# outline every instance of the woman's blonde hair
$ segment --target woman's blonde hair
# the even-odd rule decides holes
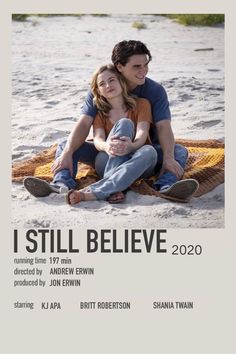
[[[134,109],[136,105],[136,101],[134,97],[128,93],[127,83],[125,79],[112,64],[102,65],[99,69],[97,69],[93,75],[91,85],[91,89],[94,96],[93,101],[97,108],[99,112],[101,112],[103,115],[108,116],[109,112],[110,111],[112,107],[110,103],[108,102],[106,98],[101,95],[100,95],[98,86],[97,81],[98,75],[107,70],[114,74],[117,78],[121,86],[122,90],[122,95],[124,100],[124,104],[126,109]]]

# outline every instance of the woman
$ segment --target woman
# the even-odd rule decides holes
[[[113,65],[105,65],[96,71],[93,77],[91,86],[94,97],[94,102],[98,109],[98,113],[95,118],[93,125],[94,133],[94,142],[96,149],[100,151],[96,159],[95,167],[97,171],[103,178],[97,182],[82,190],[70,190],[67,194],[67,200],[69,204],[75,204],[81,201],[98,200],[108,200],[111,202],[119,202],[124,198],[123,193],[134,181],[141,177],[147,177],[152,175],[157,161],[157,154],[154,148],[150,144],[148,133],[151,122],[151,107],[149,102],[145,99],[140,98],[136,99],[127,93],[127,87],[123,77],[118,72]]]

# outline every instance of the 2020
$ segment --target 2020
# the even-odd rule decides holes
[[[173,248],[172,255],[201,255],[202,253],[202,246],[198,244],[199,245],[172,245],[172,250]]]

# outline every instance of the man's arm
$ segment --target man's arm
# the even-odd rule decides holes
[[[179,180],[183,175],[184,171],[182,167],[180,165],[175,159],[174,155],[175,141],[172,129],[170,120],[163,120],[155,124],[156,125],[159,142],[163,152],[163,164],[161,174],[165,171],[167,171],[171,172],[176,175],[176,176]]]
[[[71,132],[69,136],[64,150],[60,157],[57,158],[54,162],[51,169],[54,174],[63,169],[69,169],[71,174],[72,174],[73,169],[72,156],[75,151],[83,144],[87,137],[89,133],[91,126],[93,122],[93,118],[87,115],[81,115],[78,121]]]

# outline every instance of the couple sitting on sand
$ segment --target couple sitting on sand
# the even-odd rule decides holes
[[[184,202],[188,201],[198,188],[198,182],[193,179],[181,180],[188,155],[187,148],[175,143],[171,125],[171,117],[167,95],[164,88],[156,82],[146,77],[148,70],[148,65],[152,57],[146,46],[140,41],[131,40],[119,42],[115,46],[112,53],[112,64],[102,66],[94,74],[91,85],[91,89],[86,98],[80,118],[66,141],[59,145],[56,154],[56,158],[52,166],[54,177],[52,183],[33,177],[24,178],[24,186],[34,197],[44,197],[52,193],[66,193],[67,202],[72,205],[82,201],[99,200],[106,200],[113,204],[123,201],[125,197],[124,193],[134,181],[143,177],[158,176],[152,187],[158,191],[160,196],[167,199]],[[101,179],[97,182],[81,190],[76,190],[77,185],[75,179],[79,161],[93,165]],[[93,123],[94,142],[85,141],[88,135]]]

